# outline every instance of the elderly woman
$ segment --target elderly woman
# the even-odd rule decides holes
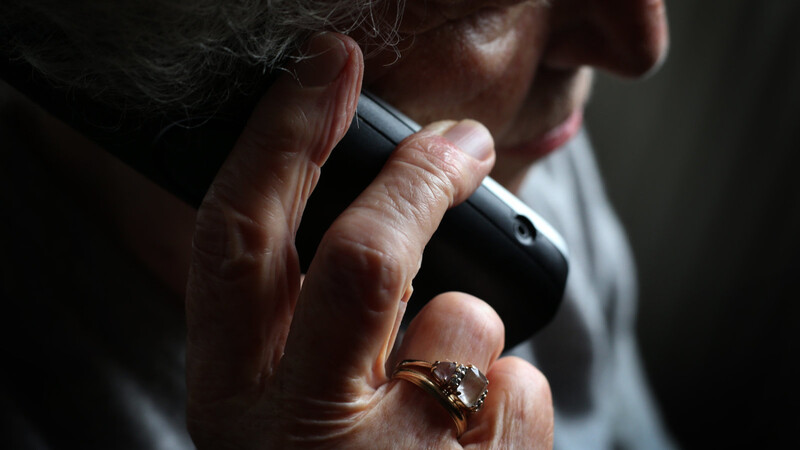
[[[644,75],[661,61],[667,43],[664,9],[661,0],[364,0],[83,2],[69,5],[29,0],[0,5],[4,54],[26,61],[55,84],[133,114],[206,113],[258,88],[255,73],[286,68],[263,96],[197,212],[107,156],[92,143],[12,93],[5,95],[3,171],[5,211],[8,273],[4,296],[12,300],[7,317],[11,357],[21,369],[6,378],[6,408],[12,411],[19,444],[54,446],[172,448],[190,444],[181,428],[183,405],[192,440],[200,448],[314,447],[550,447],[559,447],[666,446],[640,373],[632,337],[632,270],[624,239],[603,196],[591,154],[582,134],[559,154],[543,158],[578,134],[594,66],[624,76]],[[545,214],[565,235],[572,254],[572,270],[562,311],[547,330],[504,356],[503,323],[488,305],[466,294],[448,293],[431,300],[394,344],[424,247],[449,207],[464,200],[488,173]],[[293,240],[306,202],[331,151],[351,122],[361,87],[368,88],[426,127],[398,147],[377,178],[329,229],[307,274],[300,274]],[[488,378],[489,394],[479,385],[474,406],[456,402],[445,386],[455,372],[465,385]],[[172,308],[186,299],[186,392],[175,381],[183,322]],[[391,377],[397,367],[407,376]]]

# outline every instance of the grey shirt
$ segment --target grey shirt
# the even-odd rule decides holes
[[[512,349],[509,353],[531,361],[547,376],[552,389],[555,413],[555,447],[565,449],[637,448],[672,448],[671,444],[662,427],[659,416],[643,375],[634,332],[636,305],[636,280],[633,259],[623,230],[607,198],[587,135],[584,130],[566,146],[533,167],[525,177],[518,196],[552,224],[564,237],[570,254],[570,268],[564,300],[553,322],[532,339]]]

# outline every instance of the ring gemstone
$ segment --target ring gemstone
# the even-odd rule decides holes
[[[447,385],[450,379],[456,372],[457,368],[457,364],[454,362],[437,362],[433,367],[433,374],[436,380],[443,386]]]
[[[444,388],[448,390],[455,395],[465,407],[474,410],[480,409],[486,396],[488,384],[488,380],[479,369],[471,365],[465,366],[452,362],[441,361],[435,363],[432,368],[432,373],[437,382]]]
[[[473,408],[480,407],[485,397],[485,392],[488,386],[488,380],[476,367],[468,367],[465,375],[457,390],[459,399],[469,408]]]

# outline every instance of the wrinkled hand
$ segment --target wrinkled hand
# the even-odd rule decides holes
[[[494,157],[492,140],[484,127],[471,121],[435,123],[402,142],[375,181],[330,227],[302,284],[294,238],[307,199],[332,148],[344,134],[355,111],[363,70],[363,57],[355,42],[343,36],[325,33],[311,40],[308,52],[317,55],[296,65],[299,81],[287,74],[278,80],[261,101],[198,211],[187,303],[188,337],[187,364],[189,430],[199,448],[243,448],[337,446],[349,448],[424,447],[549,447],[552,443],[552,410],[549,388],[543,376],[527,362],[513,358],[497,359],[503,347],[503,324],[490,306],[466,294],[445,294],[430,302],[410,325],[396,354],[390,354],[423,249],[448,207],[466,199],[490,170]],[[432,396],[404,380],[390,380],[386,373],[401,359],[448,360],[477,365],[490,379],[490,392],[483,410],[470,417],[466,433],[457,441],[452,420]]]

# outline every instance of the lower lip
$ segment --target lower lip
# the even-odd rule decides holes
[[[583,113],[582,109],[576,109],[566,120],[540,137],[536,139],[510,149],[505,153],[515,155],[540,158],[554,151],[564,145],[578,133],[583,123]]]

